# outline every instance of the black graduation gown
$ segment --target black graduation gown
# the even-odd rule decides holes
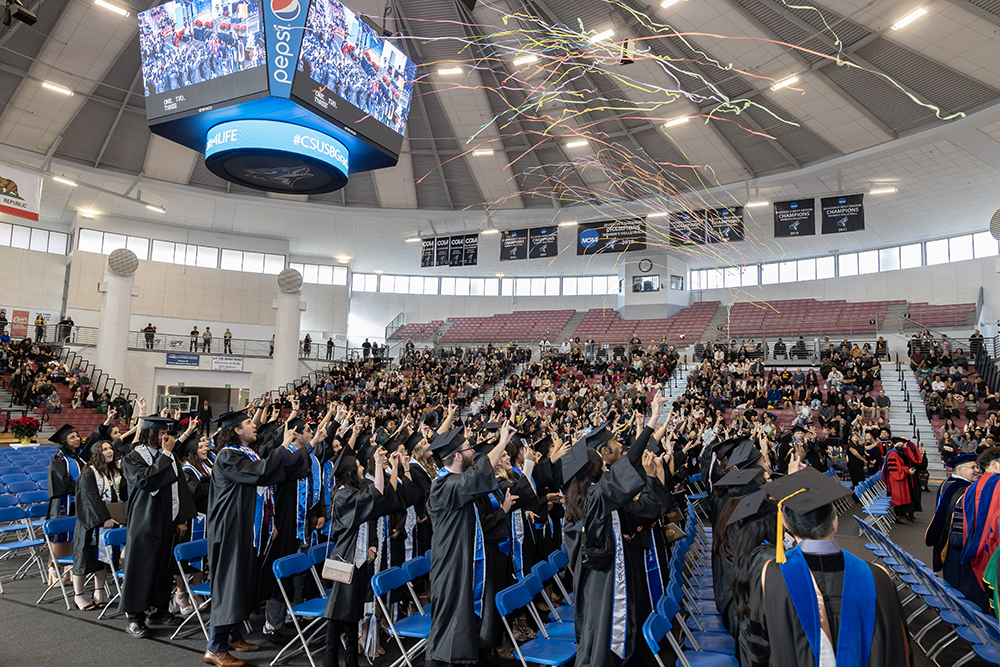
[[[816,664],[816,659],[794,608],[778,564],[774,561],[765,564],[763,594],[756,588],[751,593],[764,596],[759,603],[752,606],[761,616],[753,619],[761,630],[763,638],[754,638],[754,657],[765,662],[750,663],[774,667],[811,666]],[[869,564],[874,574],[876,606],[873,639],[868,663],[869,667],[912,667],[912,657],[905,619],[895,587],[888,575],[880,567]],[[841,616],[841,604],[844,576],[844,559],[843,552],[825,555],[806,554],[805,559],[818,586],[827,599],[828,616],[833,644],[836,649]]]
[[[184,473],[188,488],[194,501],[196,513],[206,514],[208,505],[208,499],[211,483],[211,474],[203,474],[199,477],[197,472],[185,466]]]
[[[513,583],[513,573],[510,558],[502,552],[501,547],[510,538],[508,515],[502,509],[504,490],[498,489],[485,496],[477,499],[475,503],[483,531],[486,567],[482,607],[482,621],[479,633],[479,647],[485,649],[493,649],[500,645],[504,631],[502,621],[495,604],[495,594]],[[501,488],[511,488],[511,483],[498,479]],[[492,497],[500,507],[495,508]]]
[[[748,563],[749,577],[750,607],[747,617],[736,620],[737,657],[740,665],[744,667],[757,663],[754,638],[762,636],[762,628],[758,620],[762,613],[760,606],[763,602],[763,595],[753,595],[754,591],[761,591],[761,580],[763,569],[767,562],[775,559],[775,545],[765,543],[755,548]]]
[[[258,486],[271,486],[298,475],[310,467],[309,446],[290,453],[285,447],[278,447],[265,458],[255,461],[238,449],[226,446],[218,455],[212,471],[206,530],[210,566],[212,603],[211,626],[235,625],[248,618],[259,598],[257,594],[260,572],[257,550],[254,546],[254,519]]]
[[[622,523],[623,535],[626,540],[625,546],[626,556],[630,566],[626,571],[631,576],[628,582],[628,588],[635,603],[636,618],[644,621],[653,610],[653,605],[646,569],[646,551],[653,545],[651,537],[651,528],[661,516],[663,509],[668,503],[665,490],[658,478],[647,476],[645,485],[636,498],[630,500],[622,511]],[[631,661],[632,664],[644,665],[647,658],[653,660],[646,643],[640,640],[636,644],[636,653]],[[665,568],[666,562],[662,561],[660,569],[660,574]]]
[[[476,518],[475,500],[499,488],[488,457],[483,457],[463,474],[448,473],[434,479],[426,505],[427,512],[433,527],[430,579],[431,585],[431,612],[432,624],[427,646],[427,663],[475,664],[479,661],[478,640],[480,618],[474,613],[473,577],[474,573]]]
[[[99,560],[98,555],[99,545],[98,541],[99,529],[111,517],[99,489],[94,468],[87,468],[82,472],[77,484],[76,505],[76,523],[73,542],[73,575],[84,575],[104,569],[108,566]],[[119,502],[121,495],[121,477],[118,485],[112,484],[110,502]]]
[[[76,482],[68,472],[67,457],[75,460],[79,467],[81,474],[86,465],[85,461],[76,453],[65,447],[60,447],[56,454],[50,459],[48,470],[48,489],[50,501],[46,519],[52,519],[74,515],[75,508],[68,501],[68,497],[74,495],[76,491]]]
[[[417,525],[414,531],[414,555],[422,555],[431,547],[432,525],[427,519],[426,500],[429,495],[432,481],[430,474],[418,463],[411,461],[410,466],[412,482],[420,489],[420,498],[414,502],[413,506],[417,517]]]
[[[176,526],[187,522],[194,514],[194,504],[184,480],[178,476],[182,464],[159,450],[152,450],[152,462],[148,465],[139,451],[134,450],[121,460],[123,476],[127,484],[128,501],[126,506],[127,528],[127,545],[123,562],[124,582],[119,611],[136,615],[152,608],[167,609],[173,576],[176,570],[171,552],[176,540]],[[179,514],[172,519],[172,485],[178,481]]]
[[[603,667],[620,665],[631,657],[635,646],[637,626],[634,590],[629,590],[626,600],[626,628],[623,657],[610,651],[613,624],[615,569],[613,564],[604,571],[584,568],[582,544],[575,544],[577,557],[574,563],[574,591],[576,601],[574,618],[577,643],[576,667]],[[593,547],[601,548],[607,539],[614,541],[612,514],[626,506],[644,487],[646,482],[626,457],[618,461],[588,490],[584,505],[584,526],[579,540],[584,536]],[[626,570],[632,570],[627,555],[624,559]],[[626,586],[630,576],[626,572]]]
[[[91,454],[93,445],[102,441],[109,440],[109,434],[110,428],[100,423],[86,439],[80,448],[79,452],[82,459],[89,461]]]
[[[362,525],[369,524],[369,545],[371,541],[371,523],[391,512],[397,501],[395,492],[390,488],[386,478],[384,491],[381,495],[372,484],[364,483],[360,490],[347,486],[342,486],[334,492],[332,502],[330,536],[328,557],[335,558],[354,564],[358,537]],[[355,569],[351,584],[333,582],[324,614],[326,618],[347,622],[356,623],[363,617],[365,599],[371,587],[372,563],[367,560],[367,545],[365,545],[365,564]]]

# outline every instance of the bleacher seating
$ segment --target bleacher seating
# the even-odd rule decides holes
[[[934,305],[924,302],[908,304],[909,319],[904,320],[904,329],[918,329],[940,327],[956,327],[965,328],[974,325],[976,307],[975,303]]]
[[[508,314],[499,314],[489,317],[450,318],[454,324],[441,336],[440,343],[453,343],[460,342],[483,343],[493,342],[499,344],[510,342],[530,342],[539,340],[543,336],[548,334],[552,343],[557,345],[561,342],[556,339],[575,313],[575,310],[543,310],[541,311],[520,311]]]
[[[585,340],[592,338],[599,343],[626,343],[635,333],[644,344],[660,341],[665,335],[669,343],[676,345],[692,343],[700,338],[720,305],[718,301],[696,303],[669,318],[641,320],[623,320],[614,309],[590,309],[572,335]]]
[[[427,323],[409,323],[404,325],[389,337],[392,340],[405,340],[409,339],[418,340],[430,340],[439,327],[443,324],[443,320],[434,320]]]
[[[722,330],[725,335],[738,339],[788,337],[804,335],[867,334],[875,335],[877,329],[882,327],[889,306],[906,303],[902,300],[890,301],[848,302],[843,300],[829,301],[820,301],[813,299],[792,299],[779,301],[739,302],[733,304]]]

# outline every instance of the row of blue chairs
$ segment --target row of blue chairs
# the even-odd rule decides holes
[[[18,494],[27,491],[38,491],[36,490],[48,491],[48,482],[47,478],[40,479],[36,481],[27,476],[27,479],[18,479],[14,481],[0,482],[0,497],[4,494]]]

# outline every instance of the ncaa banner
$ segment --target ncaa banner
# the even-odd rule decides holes
[[[630,251],[646,250],[646,221],[640,217],[634,219],[613,220],[580,224],[577,228],[577,255],[591,255],[603,253],[616,253]]]
[[[558,254],[558,227],[544,227],[542,228],[533,228],[529,229],[529,250],[528,255],[529,259],[556,257]]]
[[[744,240],[744,234],[743,207],[733,207],[704,211],[706,238],[709,243],[722,243],[740,241]]]
[[[821,199],[822,234],[832,234],[865,230],[863,200],[863,194],[830,197]]]
[[[435,263],[435,238],[421,239],[421,268],[434,267]]]
[[[815,199],[809,199],[786,201],[774,203],[774,234],[775,238],[815,235]]]
[[[701,245],[706,243],[706,224],[703,210],[690,213],[686,212],[671,214],[670,218],[668,239],[671,245],[676,246]]]
[[[478,263],[478,248],[479,234],[471,234],[464,237],[464,266],[476,266]]]
[[[501,239],[500,250],[500,261],[523,260],[528,259],[528,229],[522,229],[520,230],[512,230],[503,232]]]
[[[0,164],[0,212],[35,222],[39,221],[39,214],[43,177]]]

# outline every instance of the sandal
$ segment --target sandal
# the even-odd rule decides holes
[[[92,611],[102,608],[94,602],[87,599],[86,596],[80,595],[74,595],[74,603],[80,611]],[[83,599],[83,600],[88,603],[84,606],[80,606],[79,599]]]

